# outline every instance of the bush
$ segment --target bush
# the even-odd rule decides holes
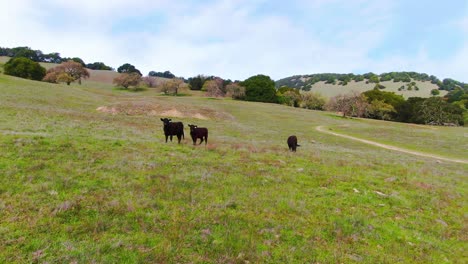
[[[113,82],[116,86],[125,88],[123,89],[127,89],[131,86],[136,86],[140,83],[141,79],[141,77],[138,73],[132,72],[134,73],[122,73],[113,80]]]
[[[302,96],[301,101],[302,101],[300,106],[303,108],[317,110],[324,110],[325,105],[326,103],[326,99],[321,94],[313,92],[306,92],[308,93],[304,93],[300,96]]]
[[[227,92],[226,95],[234,99],[243,100],[245,96],[245,88],[239,85],[239,83],[231,83],[232,84],[228,84],[226,87]]]
[[[34,80],[42,80],[46,73],[46,69],[39,64],[40,63],[35,62],[30,59],[22,57],[13,58],[8,61],[4,66],[4,73],[8,75]]]
[[[378,83],[374,86],[374,89],[385,89],[386,87],[385,86]]]

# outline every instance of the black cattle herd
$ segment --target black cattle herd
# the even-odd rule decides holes
[[[173,136],[177,136],[178,142],[180,145],[181,138],[185,139],[184,134],[184,128],[182,122],[172,122],[172,119],[166,118],[160,118],[163,123],[163,128],[165,136],[165,140],[167,144],[168,138],[172,141]],[[190,134],[194,145],[196,145],[197,140],[200,139],[200,145],[204,141],[206,146],[208,139],[208,129],[203,127],[198,127],[197,125],[189,124],[188,125],[190,129]],[[293,135],[288,137],[287,142],[290,151],[296,152],[296,148],[299,146],[298,141],[296,136]]]

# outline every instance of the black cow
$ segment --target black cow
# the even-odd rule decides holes
[[[204,141],[205,141],[205,145],[207,144],[208,136],[208,129],[206,128],[197,127],[197,125],[193,125],[189,124],[188,125],[190,128],[190,134],[192,138],[194,146],[196,143],[197,139],[199,139],[201,140],[199,144],[200,144]]]
[[[169,136],[172,143],[172,138],[174,135],[178,137],[178,142],[180,145],[181,138],[184,138],[184,132],[183,123],[181,122],[171,122],[171,119],[165,118],[161,118],[161,120],[164,124],[163,128],[167,144],[168,138]]]
[[[300,146],[297,142],[297,137],[294,135],[290,136],[289,136],[287,140],[287,143],[290,151],[295,152],[296,152],[296,148],[299,146]]]

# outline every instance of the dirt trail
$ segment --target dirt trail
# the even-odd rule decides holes
[[[405,149],[388,145],[379,143],[372,141],[367,140],[354,137],[333,132],[330,131],[325,129],[324,126],[317,126],[316,129],[318,131],[329,134],[357,141],[367,144],[387,149],[391,150],[419,156],[424,157],[436,159],[442,161],[446,161],[460,163],[468,164],[468,160],[448,158],[436,155],[419,152]]]

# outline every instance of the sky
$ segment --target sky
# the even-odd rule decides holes
[[[73,1],[65,0],[0,0],[1,11],[0,20],[1,27],[0,46],[9,48],[24,46],[47,53],[59,52],[62,57],[79,57],[87,63],[100,62],[115,68],[125,63],[131,63],[145,75],[150,71],[170,71],[177,76],[188,78],[199,74],[220,76],[225,79],[242,80],[257,74],[265,74],[276,80],[294,75],[320,73],[380,73],[394,71],[415,71],[437,76],[441,79],[451,78],[468,83],[468,0],[431,1],[421,0],[218,0],[114,0],[110,1],[88,0]]]

